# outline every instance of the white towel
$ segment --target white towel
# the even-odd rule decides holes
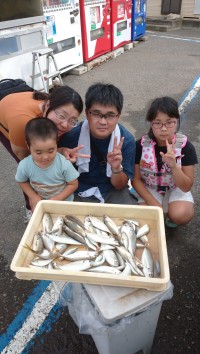
[[[90,136],[89,125],[87,119],[83,122],[83,124],[82,125],[78,143],[78,146],[83,145],[85,146],[81,149],[81,153],[84,154],[90,155],[91,153],[90,140]],[[90,158],[86,158],[78,157],[76,163],[78,167],[78,172],[80,173],[89,171],[89,166]],[[110,142],[108,148],[108,152],[112,152],[114,143],[114,138],[117,137],[117,143],[119,144],[121,137],[121,135],[120,130],[118,124],[117,124],[111,136]],[[110,164],[107,161],[107,166],[106,173],[107,177],[111,177],[112,172]]]
[[[93,187],[83,192],[79,192],[78,195],[81,197],[86,197],[95,196],[99,201],[100,199],[100,203],[104,203],[104,198],[102,196],[98,187]]]

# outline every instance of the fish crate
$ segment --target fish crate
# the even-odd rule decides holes
[[[159,207],[112,204],[104,204],[56,201],[40,201],[37,205],[17,249],[11,264],[11,270],[15,272],[17,278],[27,280],[35,279],[40,280],[62,281],[89,284],[117,286],[121,287],[140,288],[155,291],[161,291],[165,290],[170,279],[164,222],[163,213]],[[102,219],[104,215],[108,216],[114,221],[116,225],[120,226],[125,219],[137,220],[141,226],[148,224],[150,229],[148,234],[149,248],[154,261],[158,260],[160,264],[160,275],[157,277],[145,277],[136,275],[112,274],[85,271],[81,271],[54,269],[50,269],[39,267],[30,267],[29,265],[35,255],[26,246],[31,247],[35,233],[42,230],[42,221],[44,213],[50,213],[54,222],[58,216],[73,215],[83,221],[86,216],[90,215]],[[138,249],[135,255],[140,259],[142,250]]]

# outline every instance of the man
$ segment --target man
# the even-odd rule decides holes
[[[90,155],[89,158],[78,157],[75,166],[78,170],[80,174],[79,179],[79,186],[75,194],[74,201],[95,202],[101,202],[119,204],[136,204],[136,200],[130,195],[128,187],[128,179],[133,180],[135,155],[135,140],[131,133],[126,130],[122,125],[118,123],[123,107],[123,96],[120,90],[112,84],[106,84],[98,83],[89,87],[85,97],[85,111],[87,119],[72,130],[64,135],[60,142],[59,147],[62,147],[62,153],[65,154],[65,147],[69,148],[73,148],[79,145],[84,145],[82,150],[83,154]]]

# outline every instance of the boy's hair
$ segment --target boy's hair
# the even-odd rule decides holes
[[[57,141],[58,135],[57,131],[57,127],[55,123],[49,119],[44,117],[40,118],[37,117],[32,119],[26,124],[25,131],[25,136],[28,147],[30,147],[31,143],[33,139],[45,140],[49,138],[51,138]]]
[[[177,129],[178,131],[180,124],[180,116],[178,106],[178,104],[176,100],[170,97],[166,96],[158,98],[157,98],[154,100],[152,102],[147,112],[146,119],[146,121],[151,122],[154,120],[159,112],[167,114],[170,118],[176,118],[178,122]],[[148,135],[152,138],[154,135],[152,129],[150,128]]]
[[[115,86],[111,84],[96,83],[96,84],[91,85],[88,89],[85,96],[85,105],[87,110],[90,109],[93,104],[98,104],[106,106],[112,106],[116,107],[117,110],[120,115],[123,107],[123,96],[121,91]]]

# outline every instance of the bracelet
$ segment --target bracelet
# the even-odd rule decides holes
[[[118,174],[122,172],[123,170],[123,166],[121,164],[120,169],[119,171],[114,171],[112,170],[113,175],[114,174]]]

